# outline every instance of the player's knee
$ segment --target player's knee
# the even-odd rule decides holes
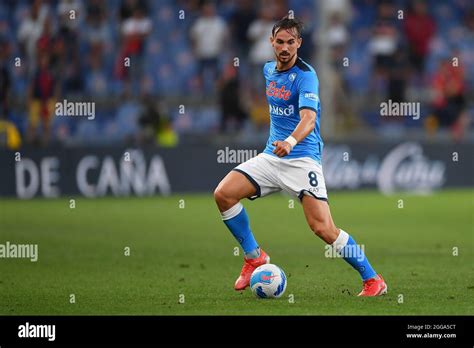
[[[214,198],[218,206],[221,210],[222,211],[224,211],[231,208],[235,203],[235,199],[232,198],[230,194],[224,187],[219,186],[215,189],[214,194]]]
[[[219,185],[214,191],[214,198],[217,204],[218,204],[225,200],[225,195],[224,191]]]

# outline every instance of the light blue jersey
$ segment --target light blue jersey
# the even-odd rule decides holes
[[[320,114],[319,81],[315,71],[312,67],[299,58],[297,58],[295,65],[289,69],[284,71],[280,71],[276,70],[276,61],[267,62],[264,66],[263,72],[266,80],[266,92],[271,122],[270,127],[270,133],[264,153],[278,157],[272,152],[275,147],[271,144],[277,140],[283,141],[293,132],[300,120],[299,110],[307,108],[316,112],[316,122],[315,129],[303,140],[295,146],[289,155],[282,158],[287,159],[305,157],[309,157],[321,164],[321,156],[323,148],[323,143],[320,133]]]

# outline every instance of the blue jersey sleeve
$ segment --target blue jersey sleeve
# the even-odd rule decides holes
[[[299,84],[299,91],[298,89],[299,97],[299,110],[306,108],[310,109],[318,113],[320,109],[319,88],[319,82],[317,77],[314,72],[305,72],[301,77]]]

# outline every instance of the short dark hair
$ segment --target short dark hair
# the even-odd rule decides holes
[[[298,38],[301,38],[301,34],[303,29],[303,23],[299,20],[295,18],[290,18],[289,16],[285,16],[276,23],[273,27],[272,32],[272,36],[274,37],[280,29],[295,29],[297,33]]]

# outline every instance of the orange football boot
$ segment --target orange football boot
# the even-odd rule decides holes
[[[387,293],[387,286],[384,280],[381,275],[378,275],[363,282],[363,290],[357,295],[360,296],[370,297],[375,296],[379,296]]]
[[[251,276],[254,270],[261,265],[266,264],[270,262],[270,257],[260,248],[260,257],[252,259],[248,259],[244,257],[244,264],[242,268],[241,272],[235,283],[234,287],[236,291],[243,290],[249,286]]]

